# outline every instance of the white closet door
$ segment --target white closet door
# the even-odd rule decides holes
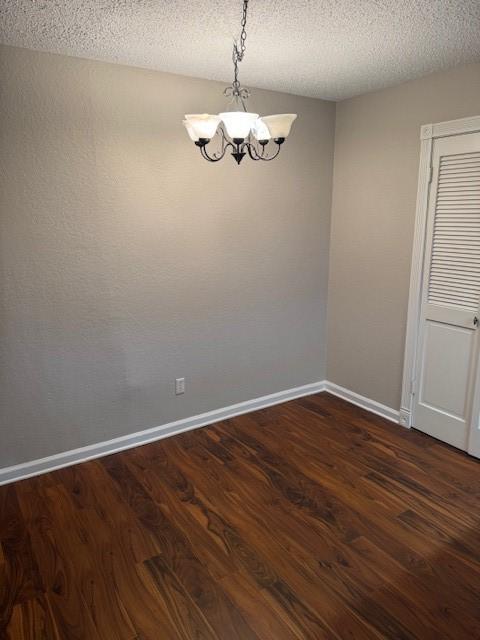
[[[430,190],[419,342],[415,396],[414,423],[415,427],[454,446],[466,450],[472,425],[478,354],[478,323],[480,299],[480,134],[474,133],[435,140],[433,151],[433,170]]]

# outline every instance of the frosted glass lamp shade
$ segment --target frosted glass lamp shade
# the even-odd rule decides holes
[[[193,133],[197,138],[210,139],[214,137],[218,126],[221,120],[220,116],[205,114],[185,114],[185,119],[189,124]]]
[[[225,125],[228,134],[231,139],[243,139],[248,137],[249,133],[259,116],[253,113],[236,111],[237,112],[225,112],[218,114]]]
[[[290,132],[292,124],[297,117],[297,114],[280,114],[276,115],[266,116],[261,119],[269,129],[271,137],[275,139],[280,138],[287,138]]]
[[[269,140],[271,137],[270,132],[268,128],[261,118],[258,118],[255,122],[252,128],[252,132],[256,140],[262,141]]]
[[[183,120],[183,125],[184,125],[191,140],[194,142],[198,141],[198,137],[195,132],[192,126],[188,120]]]

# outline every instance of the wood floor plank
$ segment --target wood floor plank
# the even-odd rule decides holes
[[[32,538],[32,547],[45,587],[45,591],[60,637],[78,640],[87,637],[97,640],[101,639],[82,593],[82,586],[74,562],[76,549],[70,548],[72,528],[64,530],[60,511],[45,488],[32,490],[30,482],[26,481],[18,484],[17,489],[23,514]],[[76,541],[82,536],[82,531],[76,531]]]
[[[68,559],[77,585],[99,635],[103,637],[108,634],[112,640],[134,640],[137,635],[119,593],[118,587],[112,577],[113,573],[112,566],[119,554],[125,552],[119,536],[114,539],[114,535],[95,509],[78,509],[70,499],[68,493],[62,485],[46,491],[51,501],[50,511],[55,513],[56,522],[66,534],[58,545],[64,557]]]
[[[30,536],[18,502],[15,484],[0,487],[0,543],[2,550],[2,562],[0,566],[0,635],[7,626],[15,605],[34,598],[43,592],[42,579],[32,549]]]
[[[446,584],[439,573],[421,572],[409,572],[401,570],[391,557],[384,551],[365,538],[360,538],[353,542],[356,551],[369,563],[371,568],[381,576],[385,585],[393,586],[398,591],[408,594],[409,601],[413,601],[415,607],[428,612],[429,617],[442,625],[444,638],[467,637],[473,628],[480,638],[480,621],[478,615],[478,590],[468,580],[457,584],[457,588],[453,594],[450,589],[452,578],[455,582],[455,576],[468,574],[466,567],[456,564],[450,567],[451,556],[437,556],[434,561],[434,565],[438,566],[442,573],[448,573],[451,582]],[[445,606],[444,598],[431,598],[432,591],[438,595],[447,594],[450,606]]]
[[[171,455],[166,455],[162,448],[149,448],[149,455],[145,455],[148,449],[142,448],[133,452],[133,461],[142,471],[145,484],[160,503],[164,504],[169,512],[175,517],[175,521],[190,539],[202,561],[208,564],[234,602],[246,593],[250,595],[250,600],[243,596],[241,609],[254,631],[260,624],[263,631],[266,626],[274,629],[273,638],[291,638],[292,634],[296,637],[304,637],[304,633],[288,615],[274,596],[248,572],[239,575],[235,555],[229,551],[229,545],[217,531],[218,527],[211,520],[218,520],[218,516],[196,495],[196,490],[185,476],[172,464]],[[210,464],[209,473],[215,475],[215,469]],[[278,623],[279,618],[283,620],[281,628]],[[170,489],[172,494],[168,495],[166,488]],[[309,616],[315,617],[312,611]],[[281,597],[282,601],[286,588]],[[251,597],[256,592],[255,598]]]
[[[468,522],[472,531],[478,531],[479,517],[477,511],[467,515],[471,510],[465,509],[466,504],[470,504],[469,498],[465,501],[457,500],[456,504],[452,505],[450,500],[445,500],[445,508],[441,504],[442,498],[431,491],[426,491],[412,479],[405,478],[405,482],[398,483],[398,474],[393,467],[388,478],[388,469],[383,469],[383,474],[370,471],[368,469],[362,480],[375,481],[381,487],[386,488],[385,495],[390,500],[395,499],[405,509],[410,505],[418,506],[419,499],[423,513],[427,513],[434,523],[441,521],[441,528],[449,525],[451,537],[457,531],[460,537],[468,528],[463,525]],[[413,558],[410,553],[416,548],[417,552],[428,556],[436,546],[436,539],[431,536],[419,536],[409,537],[406,527],[392,527],[388,517],[380,512],[381,519],[376,512],[383,506],[377,502],[375,511],[374,505],[363,504],[362,513],[368,514],[377,535],[379,530],[383,528],[388,536],[383,546],[377,539],[379,546],[394,550],[398,558],[399,554],[398,540],[405,540],[410,548],[410,552],[406,550],[404,566],[414,568],[425,567],[427,571],[432,569],[431,563],[421,557]],[[343,497],[347,499],[353,508],[358,508],[362,504],[354,483],[350,483],[352,491],[350,497],[343,493]],[[338,473],[322,475],[321,481],[334,491],[338,480]],[[452,519],[451,506],[462,511],[462,504],[464,517],[460,517],[456,523]],[[449,548],[443,548],[443,555],[448,555],[450,564],[453,560]],[[476,554],[476,549],[472,549],[473,553],[467,554],[472,561]],[[316,468],[314,462],[309,464],[309,469]],[[275,446],[275,441],[272,437],[271,444]],[[310,440],[308,447],[313,446]],[[443,540],[448,539],[445,534]]]
[[[373,625],[378,624],[380,631],[388,636],[403,637],[409,637],[409,626],[415,628],[416,623],[415,618],[410,612],[415,608],[414,603],[408,598],[403,597],[401,593],[397,592],[395,598],[397,613],[400,607],[403,611],[403,617],[406,621],[407,628],[400,628],[396,623],[396,617],[392,617],[388,611],[390,602],[387,600],[381,616],[382,605],[378,596],[375,606],[376,612],[375,620],[371,620],[369,616],[369,609],[373,610],[370,598],[371,594],[382,582],[378,575],[372,575],[372,571],[366,564],[359,561],[342,542],[338,540],[333,544],[324,536],[321,541],[317,538],[311,547],[313,555],[316,551],[324,559],[320,561],[312,561],[312,557],[305,556],[304,550],[296,546],[295,551],[296,557],[302,557],[311,571],[315,572],[322,584],[328,584],[335,593],[349,606],[351,611],[358,606],[357,602],[370,603],[370,606],[363,610],[362,616]],[[428,627],[427,622],[430,617],[430,625],[434,619],[426,609],[421,629],[423,637],[436,637],[435,625]],[[275,537],[281,530],[285,531],[285,523],[288,517],[285,512],[280,520],[275,522]],[[249,529],[254,529],[256,525],[249,520]],[[198,478],[201,470],[197,469],[194,477]],[[289,546],[294,545],[294,540],[290,537]],[[308,544],[304,536],[302,541],[304,545]],[[223,505],[222,512],[227,509]],[[353,637],[358,635],[358,630]]]
[[[273,596],[264,589],[252,588],[252,581],[239,573],[233,573],[220,578],[220,582],[225,591],[240,610],[245,618],[260,638],[264,640],[301,640],[306,637],[304,633]],[[255,592],[255,597],[251,596]]]
[[[128,614],[130,620],[137,633],[137,640],[178,640],[178,633],[171,621],[171,614],[168,610],[166,604],[162,598],[152,577],[141,564],[132,565],[121,552],[111,563],[111,580],[115,586]]]
[[[221,640],[201,612],[162,556],[157,556],[143,563],[154,581],[169,617],[171,624],[179,638],[186,640],[193,638],[200,640]]]
[[[308,420],[304,422],[305,439],[309,442],[315,439],[319,426],[325,440],[333,445],[339,453],[360,462],[369,471],[383,476],[404,489],[413,489],[415,495],[418,499],[427,498],[430,508],[435,508],[441,505],[445,513],[446,508],[450,515],[472,526],[476,526],[478,522],[478,501],[475,495],[470,491],[466,493],[446,483],[440,478],[433,477],[421,467],[421,458],[415,459],[415,464],[412,463],[413,456],[409,456],[407,461],[398,448],[395,453],[377,445],[374,436],[365,437],[365,429],[350,432],[339,423],[335,428],[330,424],[324,425],[324,418],[319,416],[312,425]],[[293,415],[298,419],[298,411],[294,410]],[[465,509],[465,505],[469,505],[471,509]],[[287,419],[286,429],[289,422]]]
[[[334,426],[340,421],[342,428],[335,431],[344,434],[357,435],[368,441],[380,440],[384,447],[384,451],[395,450],[396,454],[410,460],[411,464],[428,473],[440,481],[446,482],[463,493],[473,496],[477,502],[480,498],[480,479],[476,471],[478,463],[475,459],[417,431],[413,430],[398,429],[395,425],[358,407],[353,406],[329,394],[318,394],[308,398],[308,401],[300,398],[299,403],[303,407],[309,400],[309,409],[313,410],[327,406],[331,412],[328,424]]]
[[[240,431],[234,418],[228,422],[228,432],[240,446],[239,447],[232,442],[232,446],[239,452],[240,447],[247,451],[249,462],[256,467],[268,477],[272,486],[289,502],[294,506],[307,513],[318,522],[320,522],[339,539],[347,541],[354,539],[359,536],[357,515],[352,510],[346,509],[342,502],[336,499],[320,485],[314,482],[299,469],[291,466],[253,437],[245,430]],[[225,429],[222,424],[220,430]]]
[[[99,530],[103,531],[106,538],[115,538],[116,543],[122,550],[128,561],[137,564],[160,553],[160,549],[154,535],[147,529],[140,525],[134,512],[124,499],[118,486],[109,475],[100,461],[94,461],[81,465],[77,465],[60,470],[58,474],[62,484],[66,489],[72,501],[80,511],[80,514],[90,514],[90,518],[96,518]]]
[[[357,510],[361,503],[364,511],[371,511],[376,505],[370,505],[365,501],[373,499],[378,503],[379,495],[370,493],[370,485],[374,485],[384,493],[384,498],[395,504],[397,513],[392,513],[395,517],[400,516],[407,508],[416,509],[420,500],[423,514],[427,515],[431,524],[436,524],[444,533],[444,540],[449,536],[453,541],[456,535],[460,535],[470,527],[475,530],[480,526],[480,515],[476,512],[467,517],[457,517],[457,506],[430,490],[423,490],[422,486],[412,480],[399,483],[397,472],[392,472],[391,478],[376,472],[369,472],[362,477],[350,478],[348,484],[338,484],[339,473],[325,475],[323,468],[318,466],[313,459],[306,467],[306,473],[314,480],[325,486],[338,495],[345,497],[347,491],[355,495]],[[273,437],[274,433],[264,426],[261,431],[257,432],[257,438],[276,450],[282,452],[282,444]],[[302,458],[296,453],[295,448],[288,447],[288,456],[299,466],[302,462]],[[468,548],[467,552],[469,559],[476,559],[478,552],[477,546]],[[344,473],[345,466],[337,466],[336,470]],[[451,506],[456,507],[453,514]],[[367,485],[369,489],[365,491]]]
[[[480,640],[480,462],[420,433],[399,427],[324,392],[268,408],[98,460],[53,472],[0,488],[0,640],[444,640]]]
[[[6,630],[5,640],[59,640],[58,630],[54,621],[49,603],[46,596],[41,596],[34,599],[25,601],[14,606],[11,618]]]
[[[236,530],[231,517],[228,523],[220,516],[206,496],[194,488],[188,480],[172,462],[173,453],[170,447],[162,462],[168,464],[168,474],[162,476],[161,471],[160,456],[156,456],[154,469],[149,470],[158,473],[157,492],[160,484],[169,484],[172,489],[178,492],[179,499],[194,515],[192,527],[203,528],[206,533],[220,544],[217,554],[226,554],[233,564],[234,570],[242,573],[253,592],[258,592],[257,605],[259,614],[263,605],[262,595],[267,592],[276,605],[276,610],[283,610],[284,615],[290,615],[292,625],[302,633],[308,635],[313,633],[317,638],[331,638],[337,636],[314,611],[319,608],[317,600],[303,603],[302,600],[274,570],[266,557],[262,558],[251,540],[248,544]],[[362,638],[362,624],[353,620],[350,624],[356,631],[355,637]],[[207,545],[203,544],[195,545],[201,557]],[[311,589],[311,585],[304,581],[303,587],[305,594]],[[270,541],[268,551],[270,555],[274,549]],[[328,594],[322,594],[325,606]],[[251,521],[249,521],[250,534],[253,529]],[[279,549],[277,553],[284,554],[284,549]],[[340,603],[336,601],[336,608],[340,609]],[[222,510],[226,507],[222,501]],[[213,561],[210,555],[209,564]]]
[[[344,638],[370,638],[377,637],[372,626],[359,620],[354,611],[342,598],[340,592],[343,586],[342,578],[337,576],[318,576],[315,570],[319,567],[319,559],[312,558],[302,547],[306,542],[309,530],[307,521],[300,526],[297,519],[290,519],[287,511],[281,511],[280,519],[272,519],[272,511],[268,512],[270,525],[258,521],[258,513],[273,505],[251,504],[251,496],[242,493],[237,500],[229,501],[224,492],[216,497],[215,502],[221,506],[221,511],[230,523],[229,527],[222,527],[221,523],[211,524],[215,518],[206,496],[215,491],[215,485],[208,482],[213,463],[208,464],[208,473],[204,471],[207,467],[202,464],[204,460],[199,446],[182,457],[173,441],[168,446],[167,457],[175,459],[185,473],[190,469],[195,457],[199,458],[194,470],[194,476],[203,493],[197,488],[195,502],[202,505],[202,509],[210,513],[209,530],[221,537],[221,531],[229,530],[231,536],[237,539],[243,537],[243,552],[237,556],[238,568],[255,576],[262,588],[268,590],[271,596],[292,618],[299,627],[309,636],[309,623],[316,619],[317,629],[315,634],[332,632],[326,620],[334,614],[343,616],[344,622],[342,632]],[[323,538],[316,537],[311,546],[320,557],[331,559],[334,553]],[[304,602],[310,610],[305,611],[291,606],[294,601]],[[290,528],[286,534],[285,523],[290,520]],[[300,536],[301,543],[296,546],[296,539]],[[263,534],[269,529],[269,537]],[[259,494],[259,488],[255,493],[256,498]],[[232,474],[233,486],[236,482]],[[232,531],[232,526],[236,527],[237,531]],[[245,549],[248,543],[249,551]],[[241,544],[236,545],[242,549]],[[312,590],[313,585],[318,586]]]
[[[170,522],[139,481],[120,460],[112,457],[102,460],[108,471],[121,487],[128,499],[130,505],[135,509],[140,521],[156,535],[161,547],[161,552],[169,567],[213,628],[222,637],[228,637],[234,640],[243,640],[256,639],[256,634],[250,629],[241,615],[235,608],[217,583],[213,580],[208,568],[199,561],[188,540],[175,525]]]

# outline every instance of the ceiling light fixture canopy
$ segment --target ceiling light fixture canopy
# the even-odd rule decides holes
[[[252,113],[247,110],[246,102],[250,96],[249,90],[241,86],[238,76],[238,64],[243,60],[246,49],[246,28],[248,0],[243,0],[242,29],[239,43],[234,41],[232,58],[234,67],[234,78],[232,84],[224,90],[224,95],[231,100],[227,110],[217,115],[203,114],[186,114],[183,123],[190,138],[200,150],[202,157],[211,162],[219,162],[224,156],[229,148],[238,165],[247,154],[251,159],[257,161],[270,161],[277,157],[283,144],[288,136],[293,122],[296,118],[297,114],[284,114],[261,117],[256,113]],[[216,135],[220,143],[220,149],[210,154],[207,150],[207,146]],[[276,147],[271,155],[268,150],[271,139]]]

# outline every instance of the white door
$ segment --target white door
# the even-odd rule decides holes
[[[420,322],[416,381],[414,386],[415,394],[413,426],[456,447],[480,456],[480,438],[471,433],[478,429],[477,386],[479,339],[478,325],[480,298],[480,132],[443,138],[434,141],[432,160],[432,179],[430,188]]]

